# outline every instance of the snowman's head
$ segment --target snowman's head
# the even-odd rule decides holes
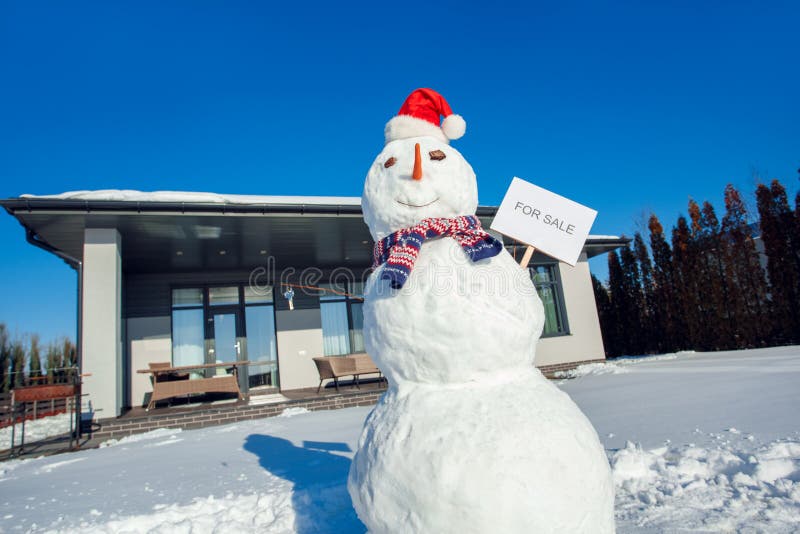
[[[374,161],[367,175],[362,200],[362,208],[365,220],[374,239],[379,240],[400,229],[412,226],[426,218],[435,217],[451,217],[474,214],[478,203],[476,178],[473,169],[460,153],[445,142],[434,137],[423,136],[398,139],[388,143]]]

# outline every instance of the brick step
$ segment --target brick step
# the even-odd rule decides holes
[[[332,395],[316,398],[283,401],[273,404],[249,406],[243,405],[210,408],[206,410],[172,414],[162,414],[124,419],[109,419],[99,421],[100,428],[92,433],[92,442],[116,439],[161,428],[196,429],[253,419],[259,419],[280,415],[285,409],[301,407],[310,411],[329,410],[351,407],[374,405],[384,392],[376,391],[351,393],[340,395]]]

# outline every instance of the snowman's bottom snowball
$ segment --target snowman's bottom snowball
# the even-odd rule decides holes
[[[480,533],[583,532],[596,534],[614,532],[613,485],[607,460],[594,428],[570,398],[534,371],[523,370],[516,382],[497,385],[424,386],[407,384],[389,390],[368,417],[350,472],[348,487],[356,511],[371,533]]]

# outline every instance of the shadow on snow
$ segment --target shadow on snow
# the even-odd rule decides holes
[[[260,434],[251,434],[246,438],[244,449],[258,457],[260,465],[270,473],[293,483],[292,503],[296,514],[295,530],[299,534],[326,533],[363,533],[366,529],[357,517],[352,505],[346,486],[351,460],[335,452],[351,452],[348,444],[311,441],[304,441],[301,448],[284,439]]]

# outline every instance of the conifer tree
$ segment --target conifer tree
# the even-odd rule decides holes
[[[645,336],[643,330],[642,316],[645,310],[641,286],[640,273],[636,257],[631,249],[630,244],[626,244],[620,251],[620,257],[623,276],[624,306],[624,317],[623,324],[625,324],[627,333],[626,337],[627,353],[633,355],[638,355],[645,352]]]
[[[611,348],[610,343],[612,342],[608,337],[610,334],[612,326],[610,319],[610,303],[608,290],[593,273],[591,278],[594,295],[600,323],[601,332],[603,336],[604,344],[604,351],[606,356],[609,357],[612,355],[609,349]]]
[[[789,235],[790,247],[794,252],[795,268],[795,272],[797,276],[797,291],[800,296],[800,190],[795,198],[795,208],[793,212],[789,212],[786,218]],[[800,341],[800,335],[795,339]]]
[[[729,285],[726,278],[725,259],[728,254],[727,240],[722,238],[720,224],[713,206],[710,202],[704,201],[702,210],[695,204],[692,215],[693,225],[697,227],[696,243],[698,247],[699,260],[705,273],[700,285],[705,288],[705,297],[699,300],[704,304],[704,315],[706,319],[706,326],[705,330],[710,347],[717,350],[737,348],[738,340],[735,334],[736,328],[729,309]]]
[[[76,367],[78,365],[77,356],[77,350],[75,345],[69,338],[64,338],[62,344],[62,366],[66,368],[72,367]]]
[[[771,332],[763,330],[763,324],[770,324],[766,317],[767,295],[767,286],[758,251],[748,221],[748,214],[739,192],[729,183],[724,191],[725,213],[722,222],[722,233],[727,252],[725,259],[725,278],[729,289],[728,294],[729,308],[735,328],[735,335],[739,341],[736,347],[743,348],[761,346],[769,339]]]
[[[799,190],[795,198],[794,224],[794,228],[795,242],[800,244],[800,192]],[[800,246],[799,248],[795,249],[798,262],[800,262]]]
[[[701,209],[695,200],[689,199],[688,210],[691,229],[688,240],[688,260],[692,267],[692,283],[698,292],[710,288],[713,282],[712,272],[709,266],[710,244],[704,233]],[[696,341],[704,350],[718,349],[718,333],[719,329],[718,310],[714,302],[710,302],[705,292],[701,299],[699,292],[694,300],[701,327],[696,329]]]
[[[51,383],[57,382],[59,377],[63,374],[62,369],[63,366],[62,361],[62,356],[59,345],[52,341],[48,346],[47,351],[47,357],[46,361],[48,382]]]
[[[41,353],[39,343],[39,336],[35,334],[30,337],[29,360],[29,376],[32,378],[42,376],[42,370]]]
[[[643,346],[643,352],[648,353],[658,352],[663,344],[663,324],[655,305],[655,289],[653,277],[653,266],[646,245],[640,233],[636,232],[634,238],[634,253],[638,262],[641,279],[642,299],[642,329],[644,341]]]
[[[756,190],[757,203],[760,219],[761,233],[767,260],[767,271],[769,279],[770,295],[777,331],[778,342],[789,343],[797,341],[800,334],[800,312],[797,305],[800,300],[800,277],[795,250],[793,251],[794,217],[789,207],[785,188],[774,179],[770,187],[760,183]]]
[[[698,283],[695,251],[691,242],[691,232],[686,217],[681,215],[672,231],[672,248],[677,300],[680,312],[685,321],[688,346],[694,349],[702,350],[706,348],[703,342],[702,331],[703,327],[701,309],[699,301],[701,288]]]
[[[662,345],[658,349],[662,352],[668,352],[686,348],[686,326],[680,311],[671,249],[665,237],[661,223],[655,214],[651,214],[648,223],[650,234],[650,246],[653,256],[654,307],[657,311],[656,315],[662,319],[661,323],[663,330]]]
[[[800,257],[800,243],[797,239],[795,233],[795,215],[789,204],[787,192],[783,185],[776,179],[771,182],[770,189],[781,227],[786,236],[789,245],[790,251],[789,257],[796,259]],[[800,277],[796,265],[794,269],[795,276]]]
[[[653,213],[649,220],[651,260],[641,234],[635,234],[632,251],[629,245],[609,254],[609,278],[607,287],[594,277],[592,281],[608,356],[656,351],[665,352],[689,348],[708,350],[752,347],[800,341],[800,192],[796,196],[794,210],[790,208],[785,189],[776,179],[770,186],[760,185],[756,193],[764,251],[760,253],[740,194],[730,183],[725,190],[725,213],[721,223],[711,202],[689,202],[689,219],[681,215],[672,230],[672,248],[667,241],[661,223]]]
[[[7,327],[4,323],[0,323],[0,393],[4,393],[8,391],[10,387],[9,377],[11,377],[10,373],[11,359],[11,349]]]
[[[617,251],[610,251],[608,257],[610,312],[610,322],[608,350],[612,356],[618,356],[628,352],[628,345],[626,336],[627,318],[629,311],[625,289],[624,274]]]
[[[12,372],[11,383],[11,387],[19,387],[24,385],[25,381],[25,373],[24,375],[26,359],[25,348],[20,339],[16,339],[11,343]]]

